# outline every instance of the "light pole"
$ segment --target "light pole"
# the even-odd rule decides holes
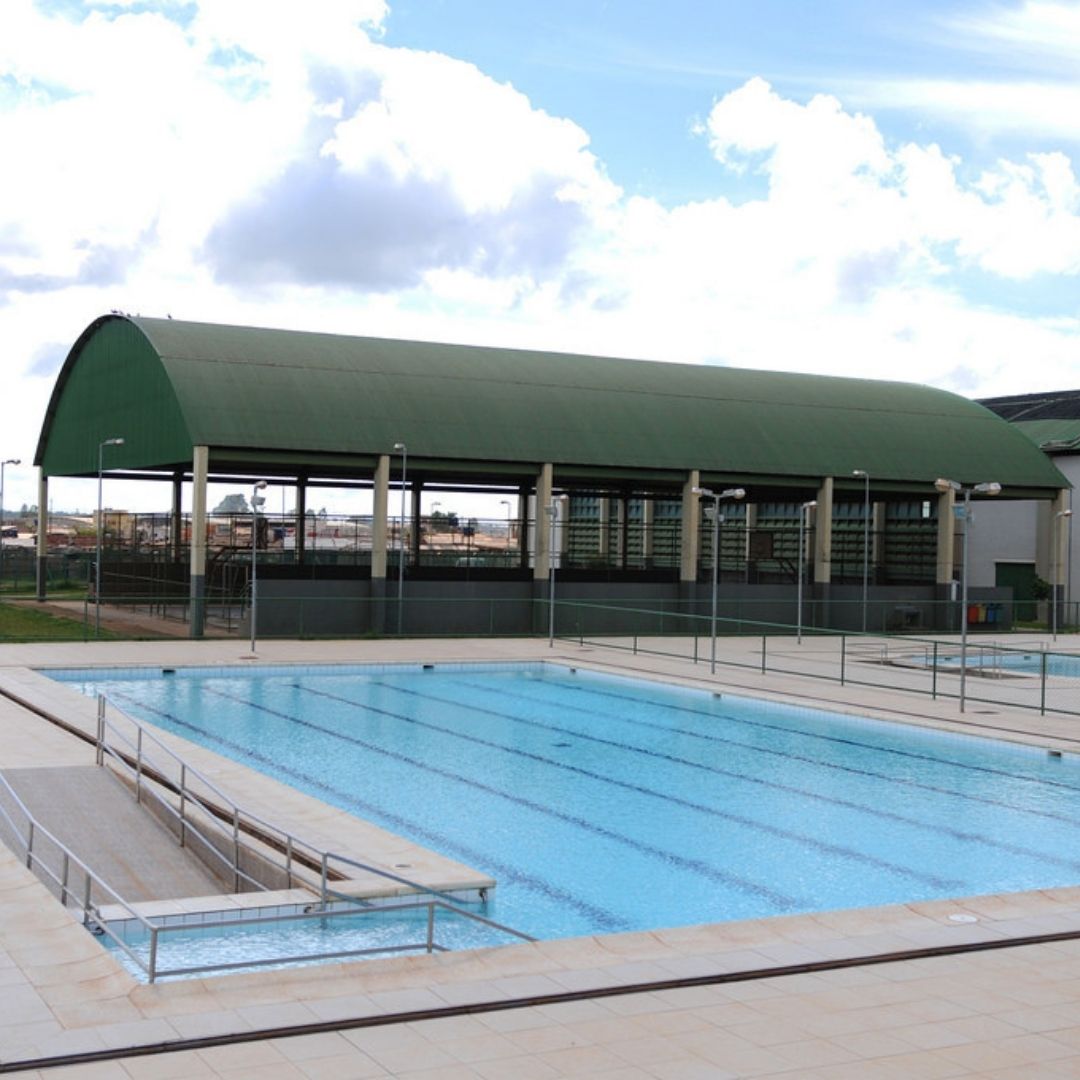
[[[869,493],[870,481],[869,473],[865,470],[857,469],[853,471],[853,477],[864,479],[864,531],[862,613],[862,632],[866,634],[868,626],[868,590],[870,547],[870,497]]]
[[[560,507],[566,507],[567,495],[563,494],[554,497],[552,501],[544,510],[549,519],[549,623],[549,648],[553,647],[555,626],[555,556],[557,536],[557,525]]]
[[[806,534],[809,527],[809,512],[817,506],[816,499],[802,503],[800,511],[800,525],[798,571],[797,592],[797,644],[802,644],[803,612],[803,588]]]
[[[965,712],[966,702],[967,637],[968,617],[968,537],[973,520],[970,509],[970,498],[972,494],[995,496],[1002,490],[1000,482],[984,482],[965,488],[958,482],[944,478],[937,478],[934,486],[940,492],[945,493],[952,491],[963,496],[963,505],[960,515],[964,523],[964,528],[962,541],[961,630],[960,712]]]
[[[710,673],[715,675],[716,659],[718,588],[719,546],[719,530],[721,518],[719,510],[720,502],[726,500],[742,500],[747,495],[744,488],[730,488],[718,493],[703,487],[694,487],[693,492],[701,497],[713,499],[714,511],[712,546],[711,616],[710,625],[711,646],[710,663]]]
[[[254,483],[251,499],[252,517],[251,581],[251,598],[250,641],[252,655],[256,650],[257,622],[257,542],[258,528],[257,524],[258,507],[266,500],[257,493],[267,487],[267,481],[263,479]]]
[[[401,489],[399,533],[398,545],[399,551],[398,580],[398,632],[401,637],[403,633],[404,575],[405,563],[404,532],[406,509],[407,457],[407,446],[402,442],[396,442],[393,447],[395,453],[400,453],[402,458],[401,479]]]
[[[1055,527],[1054,532],[1054,564],[1053,581],[1050,586],[1050,605],[1053,640],[1057,641],[1057,579],[1062,576],[1062,531],[1061,526],[1056,526],[1058,519],[1064,517],[1069,524],[1068,520],[1072,515],[1072,510],[1059,510],[1054,516]],[[0,486],[0,491],[4,490]]]
[[[2,588],[3,582],[3,564],[4,528],[5,521],[4,514],[4,470],[7,465],[17,465],[21,464],[20,459],[8,459],[4,461],[0,461],[0,588]]]
[[[113,437],[100,442],[98,448],[98,487],[96,544],[95,587],[95,637],[100,636],[100,619],[102,568],[102,543],[103,521],[102,489],[103,485],[103,451],[106,446],[122,446],[125,441],[123,437]]]

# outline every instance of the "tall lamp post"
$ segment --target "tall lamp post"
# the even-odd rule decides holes
[[[544,508],[549,520],[549,551],[548,555],[549,587],[549,648],[553,647],[555,630],[555,556],[557,537],[557,526],[560,507],[565,507],[567,500],[567,495],[563,494],[554,497],[551,503]]]
[[[3,531],[5,522],[4,513],[4,471],[7,465],[17,465],[21,464],[20,459],[8,459],[4,461],[0,461],[0,587],[2,587],[3,579],[3,555],[4,535]]]
[[[1050,587],[1050,619],[1052,628],[1053,638],[1056,643],[1057,637],[1057,579],[1062,576],[1062,528],[1058,526],[1054,531],[1054,564],[1053,581]],[[1054,516],[1055,525],[1063,516],[1071,526],[1069,519],[1072,515],[1072,510],[1059,510]],[[0,486],[0,491],[4,490]]]
[[[857,468],[852,475],[856,478],[860,478],[864,480],[863,580],[862,589],[862,632],[867,634],[868,624],[868,594],[870,543],[870,496],[869,492],[870,482],[869,472]]]
[[[398,576],[398,633],[400,637],[403,633],[404,577],[405,564],[404,533],[406,506],[407,461],[408,454],[406,444],[398,442],[393,445],[394,453],[398,453],[402,456],[400,515],[398,545],[399,553]]]
[[[251,579],[251,597],[250,642],[252,655],[256,650],[257,624],[257,555],[258,519],[258,508],[265,502],[265,498],[257,493],[267,488],[267,481],[263,479],[254,483],[251,499],[252,517]]]
[[[125,441],[123,437],[113,437],[100,442],[98,448],[98,483],[95,578],[95,637],[100,636],[100,622],[102,565],[103,504],[102,500],[103,478],[103,454],[105,446],[122,446]]]
[[[802,503],[800,510],[800,525],[797,594],[797,644],[802,644],[803,612],[803,589],[806,534],[809,527],[809,512],[817,506],[816,499]]]
[[[961,642],[960,711],[964,713],[966,706],[967,635],[968,623],[968,539],[973,520],[970,507],[970,499],[972,494],[995,496],[1002,492],[1001,484],[996,482],[984,482],[965,488],[958,482],[944,478],[940,478],[935,481],[935,487],[939,492],[946,493],[952,491],[963,496],[963,506],[959,515],[964,523],[962,543],[961,621]]]
[[[711,647],[710,662],[710,673],[715,674],[716,662],[719,551],[720,502],[727,500],[742,500],[747,495],[744,488],[730,488],[718,493],[703,487],[694,487],[693,492],[703,498],[712,498],[714,505],[712,548],[711,613],[710,626]]]

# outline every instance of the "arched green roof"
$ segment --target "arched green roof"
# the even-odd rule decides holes
[[[560,467],[709,473],[782,482],[868,470],[875,482],[930,483],[941,474],[968,484],[995,479],[1008,488],[1046,492],[1069,484],[1028,439],[985,408],[960,396],[914,384],[504,349],[414,342],[106,315],[91,325],[76,342],[58,379],[43,428],[36,459],[48,476],[95,473],[100,440],[122,434],[126,445],[110,450],[110,468],[146,469],[190,465],[193,445],[208,445],[213,460],[256,461],[266,452],[311,462],[367,458],[405,442],[411,459],[534,465],[549,461]]]

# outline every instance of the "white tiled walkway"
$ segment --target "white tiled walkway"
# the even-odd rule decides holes
[[[491,1003],[935,947],[1080,931],[1080,888],[515,946],[505,949],[347,964],[147,986],[134,983],[11,855],[0,850],[0,1063],[12,1063],[87,1051],[103,1052],[104,1060],[47,1072],[72,1077],[328,1077],[403,1076],[511,1078],[576,1076],[630,1078],[789,1076],[802,1080],[943,1077],[1080,1077],[1080,941],[1069,940],[729,982],[494,1010]],[[264,662],[549,658],[774,694],[957,729],[957,721],[1067,750],[1078,748],[1076,721],[1002,712],[959,718],[954,703],[721,668],[715,680],[679,662],[530,641],[268,643],[259,649]],[[6,647],[0,657],[0,682],[52,708],[76,709],[64,687],[46,686],[25,668],[41,665],[238,663],[243,649],[230,642],[150,642]],[[86,746],[0,698],[0,767],[86,763]],[[221,770],[251,798],[310,821],[326,837],[343,830],[359,845],[366,834],[339,814],[303,797],[283,805],[277,786],[222,762]],[[110,1060],[113,1050],[259,1032],[256,1040]],[[436,1020],[398,1014],[467,1005],[470,1013]],[[275,1028],[329,1024],[317,1033],[281,1038]],[[394,1022],[369,1028],[349,1023],[394,1014]]]

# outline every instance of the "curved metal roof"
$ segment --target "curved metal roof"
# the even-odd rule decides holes
[[[407,443],[410,459],[638,470],[713,473],[791,481],[867,470],[876,482],[930,483],[941,474],[968,484],[992,479],[1014,489],[1055,490],[1069,483],[1030,441],[991,411],[958,395],[906,383],[286,331],[112,315],[99,318],[80,336],[64,364],[48,408],[35,460],[49,476],[95,473],[99,441],[122,433],[126,444],[110,452],[109,467],[138,469],[189,466],[193,445],[208,445],[213,460],[258,461],[266,453],[329,466],[389,452],[396,441]]]

